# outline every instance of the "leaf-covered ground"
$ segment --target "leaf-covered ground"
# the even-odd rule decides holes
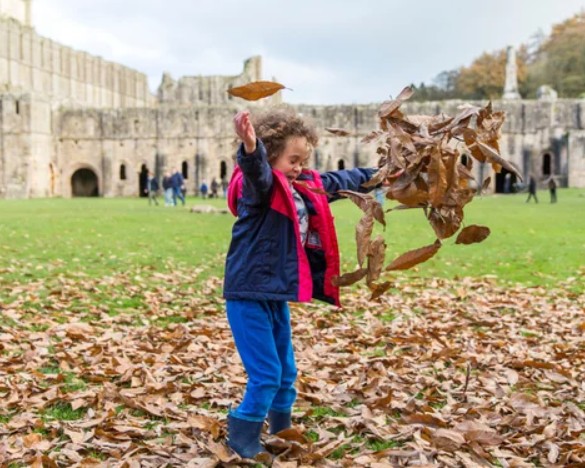
[[[299,370],[298,395],[293,428],[280,438],[264,436],[265,443],[275,455],[274,467],[304,466],[585,466],[585,296],[571,291],[582,291],[583,271],[574,281],[548,288],[502,288],[486,279],[464,279],[457,281],[402,280],[376,303],[367,302],[368,291],[345,292],[345,310],[316,305],[293,305],[294,339]],[[224,443],[226,409],[241,397],[246,379],[231,338],[220,297],[221,281],[212,278],[196,289],[197,271],[179,271],[171,277],[143,269],[98,279],[82,276],[0,285],[0,379],[0,461],[3,466],[88,466],[137,467],[234,465],[244,463],[228,451]]]

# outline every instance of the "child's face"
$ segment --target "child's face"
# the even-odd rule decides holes
[[[310,147],[305,137],[289,137],[283,151],[272,163],[272,168],[278,170],[284,174],[291,184],[300,175],[303,168],[307,165],[310,154]]]

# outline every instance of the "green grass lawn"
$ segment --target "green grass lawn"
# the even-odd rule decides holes
[[[39,199],[35,200],[0,200],[0,279],[23,281],[55,276],[60,273],[99,277],[140,267],[166,272],[173,269],[203,268],[202,276],[221,275],[234,217],[223,214],[194,214],[183,208],[149,207],[146,199]],[[454,244],[454,238],[445,240],[443,247],[434,258],[412,270],[398,274],[428,277],[446,277],[495,275],[502,282],[549,285],[585,273],[585,190],[567,189],[559,191],[559,203],[550,205],[546,191],[539,194],[540,204],[525,204],[525,194],[477,198],[466,207],[464,224],[486,224],[493,232],[483,243],[467,246]],[[433,231],[420,210],[393,211],[387,215],[388,226],[384,234],[387,244],[387,264],[394,257],[408,250],[432,243],[435,239]],[[344,272],[356,267],[354,229],[361,212],[348,200],[332,204],[336,220]],[[198,202],[224,207],[224,199],[208,201],[190,198],[187,207]]]

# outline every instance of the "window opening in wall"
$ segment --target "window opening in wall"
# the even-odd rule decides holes
[[[184,179],[188,179],[189,178],[188,167],[188,163],[187,161],[183,161],[182,166],[182,175]]]
[[[20,105],[19,100],[16,100],[15,103],[15,111],[18,116],[20,113]]]
[[[147,190],[148,174],[149,170],[146,164],[142,164],[141,166],[141,170],[139,174],[139,196],[143,197],[147,197],[148,195]]]
[[[126,170],[126,166],[125,164],[121,164],[120,167],[120,176],[119,174],[120,180],[125,180],[127,179]]]
[[[221,161],[220,164],[220,179],[223,180],[226,178],[227,178],[227,165],[225,161]]]
[[[542,166],[542,175],[545,176],[550,176],[551,174],[551,157],[550,153],[546,153],[543,155]]]
[[[345,161],[341,159],[339,160],[338,161],[337,166],[338,170],[344,170],[345,168]]]

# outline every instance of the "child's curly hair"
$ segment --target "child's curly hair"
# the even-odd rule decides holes
[[[313,149],[318,143],[318,136],[313,123],[308,121],[296,113],[292,108],[286,107],[280,107],[278,108],[272,108],[257,114],[251,116],[251,120],[256,132],[258,138],[262,140],[266,148],[268,156],[268,162],[271,163],[284,151],[288,137],[304,137]]]

